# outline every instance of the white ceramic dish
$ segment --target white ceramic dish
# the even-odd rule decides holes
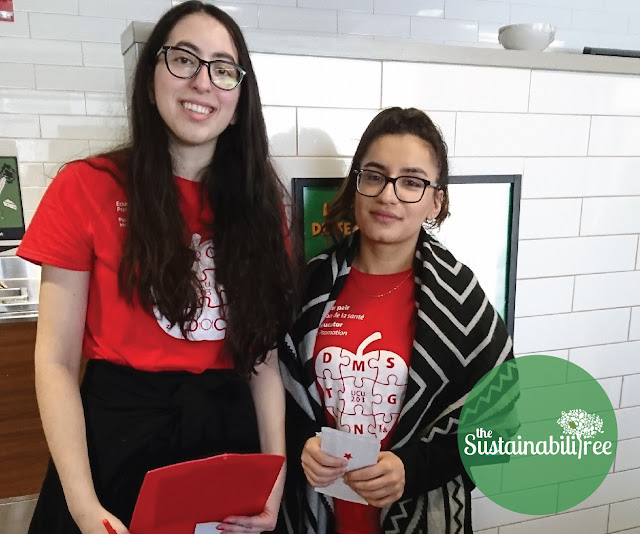
[[[543,51],[554,41],[556,29],[554,25],[549,23],[528,23],[526,24],[515,24],[504,26],[499,29],[498,39],[500,43],[505,49]]]

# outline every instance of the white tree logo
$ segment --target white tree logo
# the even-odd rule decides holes
[[[592,438],[600,433],[605,433],[602,429],[603,421],[599,416],[588,413],[581,409],[577,409],[566,412],[562,411],[560,418],[556,421],[563,429],[563,434],[577,438],[580,446],[578,457],[580,460],[582,451],[582,440]]]

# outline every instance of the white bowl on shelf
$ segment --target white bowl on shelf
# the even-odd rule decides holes
[[[500,43],[505,49],[522,50],[543,51],[552,43],[555,37],[556,28],[553,24],[547,23],[528,23],[524,24],[513,24],[501,27],[499,30],[498,39]]]

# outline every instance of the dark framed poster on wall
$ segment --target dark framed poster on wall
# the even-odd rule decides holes
[[[450,176],[449,194],[451,215],[434,235],[453,253],[455,257],[473,270],[492,304],[506,323],[509,333],[513,336],[518,236],[518,228],[521,188],[521,175]],[[344,178],[292,178],[294,210],[299,232],[303,239],[303,246],[306,259],[315,256],[330,245],[328,238],[321,232],[327,205],[335,195]],[[342,225],[343,235],[348,235],[354,230],[348,222]]]
[[[25,232],[25,226],[22,199],[18,171],[17,158],[13,157],[0,157],[0,253],[17,247]]]

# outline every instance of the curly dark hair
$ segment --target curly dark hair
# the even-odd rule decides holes
[[[449,197],[448,193],[449,171],[447,152],[447,146],[439,129],[425,113],[415,108],[408,108],[392,107],[381,111],[370,123],[363,134],[355,153],[348,174],[345,178],[336,196],[328,206],[324,224],[325,232],[336,242],[341,240],[343,235],[339,223],[345,220],[355,225],[354,202],[356,191],[356,170],[361,168],[362,160],[372,143],[380,137],[387,135],[413,135],[425,141],[432,147],[438,170],[438,185],[443,194],[440,212],[434,220],[427,223],[431,228],[437,228],[442,224],[449,214]]]
[[[128,198],[128,223],[119,272],[119,291],[131,302],[135,293],[143,307],[151,313],[154,306],[187,337],[190,323],[198,316],[203,290],[192,267],[197,255],[185,237],[185,224],[178,205],[178,193],[174,181],[167,128],[149,94],[157,61],[157,53],[174,26],[183,18],[194,13],[204,13],[216,19],[228,30],[238,53],[239,63],[246,71],[236,111],[237,120],[220,134],[211,162],[205,170],[202,182],[214,214],[212,229],[217,293],[223,290],[227,304],[223,312],[227,325],[225,349],[232,356],[236,370],[247,376],[263,360],[292,322],[295,296],[295,271],[288,245],[288,231],[284,206],[287,194],[274,169],[269,154],[268,141],[257,84],[246,44],[240,29],[230,16],[215,6],[197,1],[187,1],[176,6],[163,15],[155,26],[140,56],[134,77],[130,114],[130,141],[122,148],[102,155],[117,163],[125,177],[121,181]]]

